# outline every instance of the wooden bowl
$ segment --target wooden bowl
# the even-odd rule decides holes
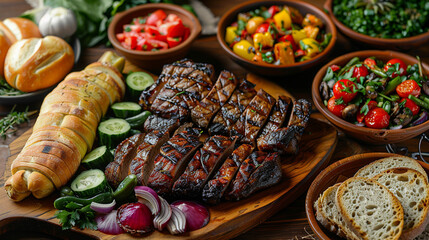
[[[348,178],[353,176],[360,168],[376,160],[386,157],[394,156],[397,154],[383,153],[367,153],[356,155],[343,159],[330,165],[318,175],[312,183],[307,193],[305,204],[307,218],[310,226],[319,239],[324,240],[340,239],[340,238],[326,229],[317,221],[315,216],[314,203],[323,192],[329,187],[338,182],[341,182]],[[418,161],[428,174],[429,174],[429,164],[419,161]]]
[[[350,53],[336,58],[321,68],[315,76],[312,86],[312,97],[316,107],[330,122],[350,136],[367,143],[379,145],[383,144],[401,142],[415,137],[428,130],[429,130],[429,121],[419,125],[402,129],[393,130],[383,129],[372,129],[370,128],[357,126],[338,117],[331,113],[323,103],[319,90],[320,84],[326,72],[328,67],[334,64],[341,66],[344,66],[352,57],[359,57],[362,61],[368,57],[374,56],[383,61],[386,62],[392,58],[398,58],[404,61],[405,64],[409,65],[418,63],[418,60],[412,56],[397,52],[389,51],[365,50],[367,51],[359,51]],[[429,73],[429,66],[423,63],[424,72]]]
[[[158,3],[156,4],[146,4],[131,8],[123,12],[116,14],[109,26],[108,31],[108,38],[116,50],[128,60],[134,64],[144,69],[151,71],[159,71],[163,65],[184,58],[188,51],[193,41],[197,38],[201,31],[201,26],[197,18],[190,12],[179,6],[171,4]],[[190,36],[183,42],[177,46],[166,50],[154,51],[144,51],[127,49],[123,47],[116,37],[116,34],[123,31],[123,25],[128,24],[132,21],[133,18],[145,16],[159,9],[162,9],[167,14],[173,13],[180,17],[184,25],[190,28]]]
[[[324,5],[324,9],[328,12],[331,18],[340,31],[345,35],[354,41],[358,43],[362,43],[379,49],[404,50],[409,50],[420,46],[429,41],[429,31],[425,33],[411,37],[404,38],[398,39],[393,39],[379,38],[373,37],[356,32],[350,28],[345,25],[336,18],[332,11],[333,0],[327,0]]]
[[[333,48],[337,38],[337,32],[335,26],[329,16],[316,6],[308,3],[296,0],[287,0],[265,1],[257,0],[243,3],[236,6],[223,15],[218,24],[217,39],[221,46],[232,59],[244,68],[256,73],[269,76],[289,75],[298,73],[314,66],[326,58]],[[303,16],[308,13],[313,14],[322,20],[325,26],[326,33],[332,33],[332,38],[329,44],[323,51],[313,58],[305,61],[296,63],[289,65],[276,65],[265,63],[258,63],[245,59],[234,53],[225,41],[225,34],[226,28],[232,24],[237,18],[238,13],[252,10],[262,6],[270,6],[272,5],[287,5],[295,8],[299,10]]]

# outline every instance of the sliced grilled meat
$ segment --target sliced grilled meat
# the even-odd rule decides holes
[[[256,151],[251,154],[241,165],[235,178],[231,185],[231,190],[228,195],[228,199],[233,200],[238,200],[246,198],[253,193],[257,191],[274,185],[280,181],[282,176],[282,171],[281,167],[279,154],[275,152],[269,153],[262,152],[260,151]]]
[[[304,132],[309,120],[311,112],[311,104],[308,100],[300,99],[294,102],[293,112],[291,116],[291,120],[288,127],[278,129],[262,137],[260,141],[258,138],[258,149],[262,151],[271,152],[273,151],[278,152],[281,154],[296,154],[298,150],[298,145],[301,138]]]
[[[173,195],[177,198],[182,199],[184,198],[193,199],[200,198],[202,190],[207,181],[211,178],[218,168],[223,162],[225,158],[229,156],[233,150],[236,139],[236,137],[227,137],[219,135],[216,135],[209,138],[201,149],[199,149],[190,162],[182,175],[178,178],[173,187]]]
[[[168,132],[164,132],[156,130],[154,130],[146,134],[142,143],[138,147],[136,151],[136,155],[130,164],[130,173],[137,175],[138,185],[147,185],[149,176],[153,170],[154,162],[155,158],[159,152],[160,148],[164,143],[168,141],[169,137]]]
[[[202,196],[203,201],[212,204],[218,204],[223,196],[229,185],[232,181],[235,176],[238,169],[241,164],[249,155],[253,151],[253,147],[248,144],[242,144],[232,152],[232,153],[225,161],[217,172],[215,176],[211,180],[207,182],[203,189]]]
[[[147,119],[144,124],[144,132],[149,133],[153,131],[167,132],[170,136],[179,126],[181,122],[177,119],[168,119],[162,118],[156,115],[150,115]]]
[[[231,96],[235,89],[237,85],[237,81],[235,77],[231,72],[224,70],[220,74],[218,79],[214,86],[206,97],[199,102],[191,112],[192,121],[196,123],[200,127],[207,128],[209,124],[213,117],[219,110],[227,101]]]
[[[241,142],[250,144],[253,146],[257,146],[255,141],[258,134],[264,125],[268,118],[272,108],[277,100],[267,93],[262,89],[260,89],[257,94],[252,100],[244,111],[240,116],[238,120],[234,125],[231,130],[231,136],[238,136]]]
[[[122,180],[129,174],[129,167],[131,162],[134,158],[136,154],[137,147],[141,144],[145,136],[143,132],[132,136],[122,141],[116,148],[115,153],[114,160],[107,165],[105,169],[105,174],[108,181],[113,187],[117,187]]]
[[[252,83],[244,79],[242,79],[238,87],[233,93],[231,97],[225,105],[218,111],[209,127],[209,131],[210,135],[229,135],[231,128],[235,124],[239,117],[246,108],[250,102],[256,94],[255,85]]]
[[[199,140],[200,133],[200,129],[196,128],[185,128],[182,132],[178,133],[161,146],[160,152],[154,161],[154,168],[148,180],[148,186],[155,190],[159,194],[168,199],[170,196],[172,186],[177,179],[183,172],[195,152],[202,144]]]

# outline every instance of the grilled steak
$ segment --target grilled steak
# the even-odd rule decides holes
[[[231,97],[225,105],[218,111],[209,127],[209,131],[210,135],[229,135],[230,131],[232,127],[236,122],[241,114],[246,108],[250,102],[256,94],[256,90],[254,88],[254,84],[244,79],[242,79],[238,87],[233,93]]]
[[[212,118],[218,111],[227,101],[230,97],[235,89],[237,85],[237,81],[235,77],[231,72],[224,70],[220,74],[218,79],[214,86],[207,96],[198,103],[191,111],[192,121],[196,123],[200,127],[207,128]]]
[[[258,134],[267,120],[272,108],[276,101],[272,96],[267,93],[262,89],[260,89],[257,94],[252,100],[244,111],[240,116],[238,120],[234,125],[231,130],[231,136],[238,136],[241,142],[250,144],[254,147],[256,145],[255,141]]]
[[[257,191],[271,186],[277,183],[281,180],[282,175],[282,171],[281,167],[279,154],[275,152],[269,153],[262,152],[260,151],[256,151],[251,154],[241,165],[235,178],[231,185],[231,190],[228,195],[228,199],[235,200],[239,200],[247,197],[253,193]]]
[[[278,152],[281,154],[296,154],[298,150],[298,144],[306,127],[310,117],[311,111],[311,103],[304,99],[300,99],[294,102],[293,112],[291,116],[291,120],[288,127],[278,129],[264,136],[262,136],[260,140],[258,138],[258,149],[262,151],[271,152],[273,151]]]
[[[147,119],[144,124],[144,132],[149,133],[153,131],[167,132],[170,135],[179,127],[180,123],[178,119],[165,119],[155,115],[150,115]]]
[[[234,147],[236,137],[228,137],[216,135],[209,138],[201,149],[195,154],[184,172],[175,183],[173,187],[173,195],[180,199],[181,198],[188,198],[192,199],[199,198],[202,190],[207,181],[211,178],[219,166],[224,161],[226,157],[230,155]]]
[[[171,189],[172,185],[183,172],[192,156],[193,156],[195,152],[202,144],[199,140],[200,133],[200,129],[196,128],[185,128],[182,132],[178,133],[161,146],[160,152],[154,161],[154,168],[148,180],[148,186],[155,190],[157,193],[166,198],[170,198]]]
[[[137,134],[130,137],[122,141],[116,148],[115,153],[114,160],[107,165],[105,169],[105,174],[108,181],[112,186],[117,187],[122,180],[129,174],[129,167],[130,163],[135,156],[137,147],[141,144],[146,134],[142,133],[141,134]]]
[[[242,144],[232,152],[232,153],[225,161],[217,172],[215,176],[205,185],[202,193],[202,197],[203,201],[212,204],[218,204],[223,196],[233,178],[235,177],[236,173],[239,168],[241,164],[249,155],[253,151],[253,147],[248,144]]]
[[[139,145],[136,151],[136,155],[130,164],[130,173],[137,175],[138,185],[147,185],[148,179],[153,169],[154,163],[155,158],[159,152],[160,148],[164,143],[168,141],[169,137],[168,132],[163,132],[156,130],[154,130],[148,133],[147,133],[143,140],[142,144]]]

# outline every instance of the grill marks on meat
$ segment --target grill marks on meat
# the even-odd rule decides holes
[[[196,128],[187,128],[175,135],[169,140],[161,146],[160,152],[154,162],[154,168],[148,180],[148,186],[155,190],[160,195],[167,198],[170,197],[171,189],[173,184],[182,173],[189,161],[196,151],[202,144],[199,140],[200,133],[200,129]]]
[[[115,153],[114,160],[107,165],[105,169],[105,174],[108,181],[112,186],[117,187],[122,180],[129,174],[129,167],[131,162],[134,158],[136,154],[136,149],[142,142],[145,136],[144,132],[132,136],[126,139],[119,144],[116,148]]]
[[[217,81],[212,89],[205,98],[201,101],[192,109],[191,114],[192,120],[200,127],[207,128],[210,122],[213,117],[218,111],[227,101],[230,97],[234,91],[237,85],[237,81],[235,77],[231,72],[225,70],[221,72]]]
[[[258,149],[262,151],[273,151],[278,152],[281,154],[296,154],[298,150],[298,145],[304,131],[308,123],[310,117],[311,111],[311,104],[308,100],[304,99],[300,99],[294,102],[293,112],[291,116],[291,120],[288,127],[278,129],[266,135],[260,140],[258,138]]]
[[[279,182],[282,176],[282,172],[279,154],[276,152],[268,153],[257,151],[251,154],[241,165],[238,171],[237,175],[235,179],[231,185],[231,190],[227,197],[232,200],[239,200],[247,197],[253,193],[257,191],[271,186]]]
[[[211,136],[212,135],[220,134],[223,135],[229,135],[230,131],[232,127],[236,122],[239,118],[243,111],[244,111],[256,94],[255,85],[252,83],[244,79],[242,79],[238,87],[233,93],[231,97],[228,101],[220,110],[216,115],[208,129]]]
[[[234,147],[236,137],[228,137],[216,135],[209,138],[201,149],[199,149],[190,162],[184,172],[175,183],[173,187],[173,195],[178,198],[189,198],[191,199],[200,198],[202,190],[207,181],[211,178],[220,165],[231,153]]]
[[[204,188],[202,193],[202,197],[203,201],[212,204],[218,204],[235,176],[241,164],[249,155],[253,151],[253,147],[248,144],[242,144],[232,152],[232,153],[225,161],[215,175],[212,180],[208,181]]]
[[[276,102],[275,98],[274,98],[262,89],[260,89],[257,94],[252,100],[244,111],[240,116],[238,120],[232,128],[231,132],[231,136],[238,136],[242,143],[247,143],[256,146],[256,142],[255,141],[258,134],[264,125],[267,120],[272,108]]]
[[[179,126],[181,122],[177,119],[167,119],[154,115],[150,115],[144,123],[144,132],[145,132],[149,133],[153,131],[157,131],[166,132],[171,135]]]

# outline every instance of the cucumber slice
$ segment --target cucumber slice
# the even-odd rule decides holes
[[[141,94],[141,92],[150,86],[154,83],[154,81],[153,77],[149,74],[145,72],[133,72],[127,76],[126,81],[127,89],[132,99],[138,99],[138,98]]]
[[[125,118],[134,116],[140,113],[141,111],[141,106],[138,104],[134,102],[117,102],[119,103],[114,103],[111,107],[112,110],[115,116],[119,118]]]
[[[98,169],[93,169],[87,170],[81,173],[73,180],[71,184],[71,188],[78,197],[91,197],[104,192],[108,191],[110,187],[107,182],[104,172]]]
[[[128,118],[124,119],[130,124],[131,128],[138,128],[142,126],[146,120],[151,114],[151,112],[149,111],[143,111],[143,112],[135,116]]]
[[[98,129],[100,144],[100,145],[104,145],[108,147],[110,149],[114,149],[121,141],[127,137],[131,128],[130,124],[126,121],[123,119],[115,118],[111,118],[100,123]]]
[[[86,169],[99,169],[104,170],[104,169],[108,163],[109,163],[113,160],[113,156],[112,155],[106,146],[101,146],[93,150],[85,156],[81,163]]]

